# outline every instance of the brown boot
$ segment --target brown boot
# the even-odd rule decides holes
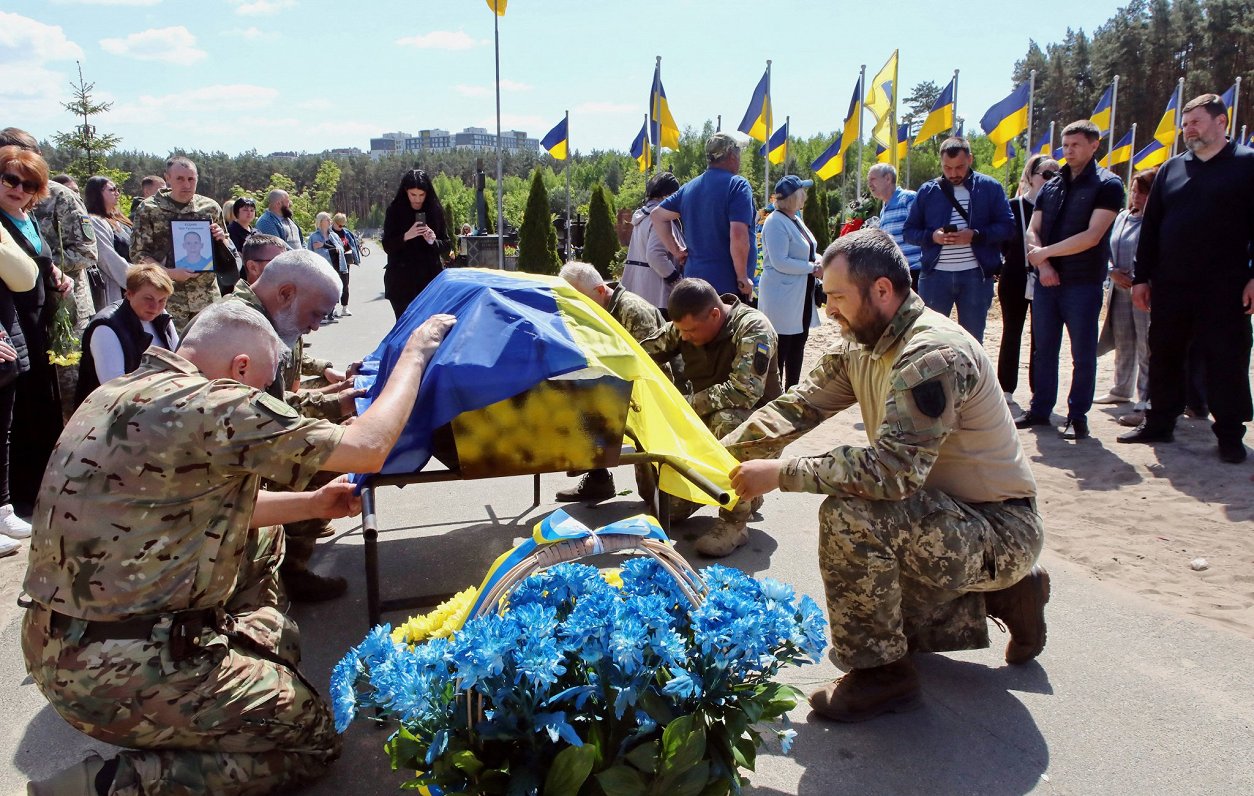
[[[694,546],[697,551],[706,557],[722,557],[730,554],[740,547],[747,543],[749,536],[747,525],[743,522],[720,519],[710,531],[697,539]]]
[[[309,603],[326,601],[338,598],[346,592],[347,582],[344,578],[336,576],[321,576],[307,569],[281,570],[282,581],[288,596],[293,602],[304,602]]]
[[[809,703],[816,712],[825,717],[839,722],[857,722],[867,720],[886,712],[909,712],[921,706],[921,690],[914,665],[908,657],[882,666],[853,670],[810,696]]]
[[[985,599],[987,613],[1005,624],[1010,636],[1005,655],[1006,662],[1015,665],[1025,664],[1038,656],[1044,650],[1047,635],[1044,608],[1050,597],[1050,578],[1046,570],[1039,566],[1034,566],[1027,576],[1009,588],[987,593]]]

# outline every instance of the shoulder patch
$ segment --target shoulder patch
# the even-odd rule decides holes
[[[253,401],[254,405],[263,412],[281,421],[288,422],[297,420],[301,417],[296,410],[285,402],[265,392],[258,392]]]
[[[933,379],[912,387],[911,392],[915,404],[919,411],[930,418],[939,418],[945,410],[947,401],[944,387],[939,379]]]
[[[906,363],[895,375],[904,389],[910,389],[934,378],[949,370],[955,357],[954,351],[946,348],[932,350]]]
[[[83,215],[80,219],[80,227],[85,240],[94,242],[95,238],[93,225],[89,217]]]
[[[770,363],[770,349],[768,344],[764,341],[757,343],[753,361],[755,373],[760,376],[765,375]]]

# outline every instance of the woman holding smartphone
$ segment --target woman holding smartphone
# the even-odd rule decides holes
[[[386,212],[382,240],[382,245],[388,257],[384,277],[385,295],[391,304],[398,319],[421,292],[442,270],[442,262],[449,250],[449,242],[443,210],[429,176],[423,170],[413,169],[404,174],[397,192]]]

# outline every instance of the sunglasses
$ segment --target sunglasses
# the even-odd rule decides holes
[[[1046,180],[1050,180],[1057,176],[1059,172],[1055,170],[1045,170],[1038,173]]]
[[[36,180],[24,180],[20,176],[7,172],[0,176],[0,183],[9,188],[15,189],[20,187],[28,193],[33,194],[38,192],[42,186],[40,182]]]

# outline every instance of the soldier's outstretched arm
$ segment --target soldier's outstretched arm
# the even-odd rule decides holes
[[[412,334],[381,392],[365,413],[345,429],[340,443],[326,460],[321,469],[333,472],[373,473],[381,469],[412,411],[425,367],[455,322],[453,315],[433,315]]]
[[[333,519],[360,514],[361,503],[354,484],[343,475],[322,487],[308,492],[284,492],[263,490],[258,493],[257,500],[250,522],[250,527],[259,527],[289,523],[310,519]]]
[[[660,365],[668,361],[678,353],[680,341],[680,334],[671,323],[667,322],[658,330],[649,336],[639,341],[640,346]]]

